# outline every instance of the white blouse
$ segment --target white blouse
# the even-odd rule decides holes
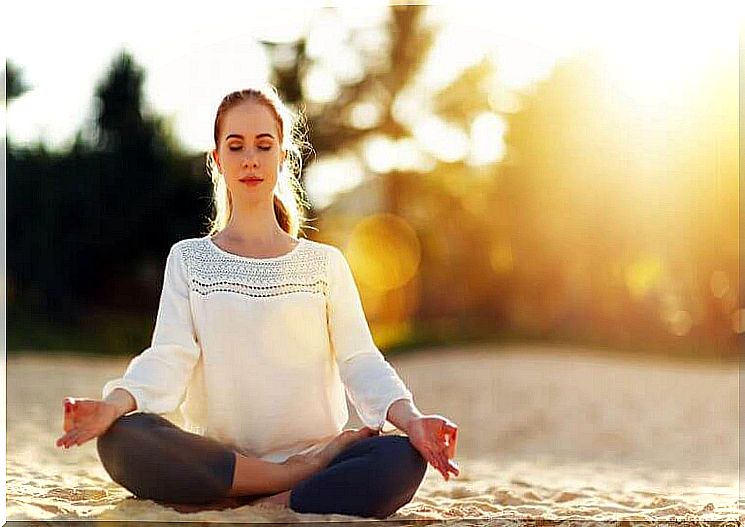
[[[389,406],[398,399],[413,399],[410,391],[374,344],[348,262],[339,248],[302,238],[290,253],[274,258],[250,258],[226,252],[207,237],[183,239],[172,246],[167,258],[163,286],[151,346],[132,359],[122,378],[109,381],[103,388],[103,398],[116,388],[125,388],[137,401],[137,411],[165,414],[180,410],[185,430],[217,439],[244,454],[276,462],[323,445],[342,430],[348,420],[345,390],[365,425],[379,429],[385,424]]]

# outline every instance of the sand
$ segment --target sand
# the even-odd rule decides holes
[[[624,520],[653,521],[736,521],[745,519],[738,497],[738,369],[736,365],[695,365],[614,357],[585,351],[517,346],[487,346],[423,351],[389,359],[413,392],[421,411],[446,415],[459,425],[458,461],[462,475],[447,482],[430,466],[415,499],[389,518],[393,520],[441,520],[449,525],[526,520],[582,520],[582,524]],[[94,441],[65,451],[54,446],[54,440],[61,435],[62,400],[65,395],[98,398],[104,382],[123,373],[127,360],[66,356],[21,355],[7,358],[7,520],[107,520],[259,522],[356,521],[352,516],[299,514],[271,505],[246,505],[187,513],[147,500],[137,499],[110,479],[98,460]],[[360,426],[356,416],[348,426]]]

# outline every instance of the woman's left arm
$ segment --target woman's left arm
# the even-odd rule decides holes
[[[449,480],[449,473],[459,475],[459,468],[454,461],[457,439],[457,425],[448,419],[438,415],[423,415],[410,399],[400,399],[390,405],[386,419],[408,435],[411,443],[421,454],[425,459],[441,473],[445,480]]]
[[[329,256],[329,272],[328,327],[330,340],[342,380],[350,398],[365,425],[375,429],[382,429],[386,419],[407,434],[412,445],[419,451],[426,461],[433,465],[447,481],[450,472],[459,475],[458,467],[450,460],[454,457],[457,434],[457,426],[446,418],[436,415],[422,415],[414,404],[412,395],[391,365],[387,362],[373,341],[350,266],[340,249],[332,247]]]
[[[390,406],[399,399],[413,400],[413,396],[391,365],[385,359],[374,343],[362,306],[360,297],[349,265],[343,253],[335,247],[330,248],[328,263],[329,290],[327,307],[328,329],[330,342],[341,379],[348,395],[364,424],[372,429],[383,429]]]

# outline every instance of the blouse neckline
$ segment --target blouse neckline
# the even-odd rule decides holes
[[[235,254],[227,251],[219,247],[214,241],[210,235],[206,235],[205,238],[210,246],[218,252],[224,255],[234,258],[247,261],[255,261],[266,262],[284,260],[294,255],[298,250],[305,240],[304,238],[293,238],[298,242],[288,253],[273,257],[251,257]]]

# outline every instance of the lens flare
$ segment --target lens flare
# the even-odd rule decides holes
[[[362,287],[379,291],[389,291],[406,285],[418,272],[421,256],[421,250],[418,238],[412,227],[402,217],[386,213],[367,217],[360,221],[353,229],[350,240],[346,248],[347,257]]]

